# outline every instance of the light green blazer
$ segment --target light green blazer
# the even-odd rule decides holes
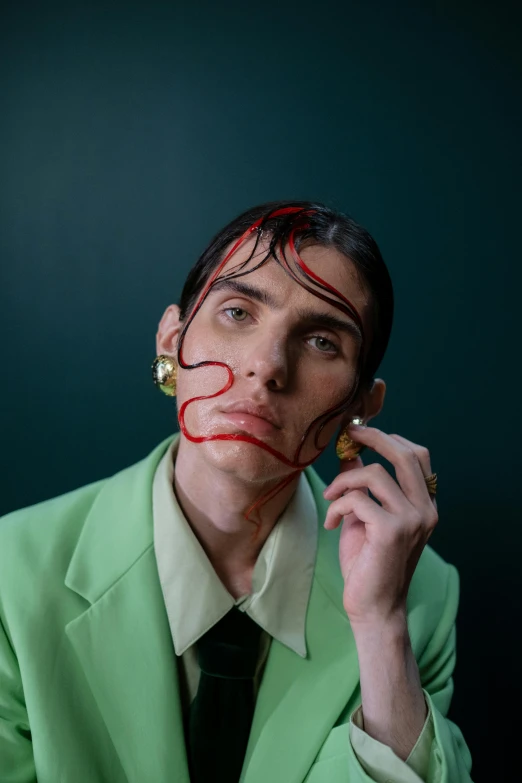
[[[170,442],[169,437],[138,463],[110,477],[0,519],[0,783],[189,783],[178,684],[177,663],[160,586],[153,545],[152,480],[158,463]],[[320,523],[317,558],[307,617],[306,633],[309,655],[305,660],[273,639],[260,688],[240,783],[367,783],[373,779],[365,773],[350,746],[347,721],[360,700],[358,657],[350,625],[342,603],[343,583],[338,560],[339,531],[325,531]],[[455,621],[459,591],[457,571],[426,546],[412,580],[408,601],[410,633],[424,688],[434,716],[435,735],[430,762],[429,783],[468,783],[471,766],[470,753],[458,727],[446,717],[453,690],[452,674],[455,662]],[[323,483],[312,468],[306,469],[322,522],[328,505],[322,496]]]

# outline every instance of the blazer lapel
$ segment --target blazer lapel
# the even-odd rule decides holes
[[[306,473],[311,485],[318,510],[319,526],[318,551],[306,621],[307,658],[303,659],[276,640],[272,642],[256,704],[253,723],[240,783],[264,783],[268,780],[302,783],[325,739],[350,700],[354,703],[359,696],[359,671],[357,650],[349,621],[342,604],[343,582],[338,559],[338,552],[340,528],[335,531],[325,531],[322,525],[328,503],[321,497],[324,484],[313,470],[307,468]]]
[[[189,783],[178,682],[177,665],[158,575],[153,545],[152,506],[151,492],[153,475],[158,463],[172,438],[167,438],[146,459],[109,479],[102,488],[85,523],[66,576],[66,585],[89,601],[89,608],[66,626],[66,633],[73,646],[130,783],[143,783],[146,779],[159,783]]]

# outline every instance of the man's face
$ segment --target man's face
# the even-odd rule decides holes
[[[354,384],[360,344],[354,331],[358,329],[350,316],[306,290],[288,275],[274,259],[270,259],[258,269],[230,281],[219,280],[212,288],[188,327],[183,343],[183,361],[188,365],[212,360],[228,365],[234,376],[232,386],[224,394],[190,403],[185,410],[185,427],[192,436],[238,433],[252,436],[293,460],[305,432],[313,421],[347,397]],[[293,470],[263,448],[249,442],[216,440],[194,445],[215,467],[235,474],[245,480],[262,482],[287,475]],[[352,262],[332,248],[310,246],[299,252],[304,263],[351,302],[359,314],[367,331],[369,297],[357,279]],[[215,394],[226,385],[228,374],[224,367],[207,366],[188,370],[178,369],[177,394],[178,411],[185,401]],[[231,257],[222,271],[220,277],[249,257],[253,247],[252,239]],[[299,463],[309,461],[318,455],[313,439],[318,427],[313,427],[300,454]],[[339,415],[324,427],[318,441],[320,447],[324,446],[335,432],[340,420]],[[266,242],[257,251],[248,268],[261,261],[268,249]],[[248,411],[229,411],[230,407],[247,407],[258,406]]]

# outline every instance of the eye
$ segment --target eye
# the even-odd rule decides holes
[[[238,307],[234,307],[232,308],[228,308],[223,312],[229,313],[232,319],[238,321],[243,321],[248,315],[247,311],[242,308]]]
[[[308,339],[312,340],[316,340],[316,344],[315,346],[320,352],[327,353],[337,353],[338,351],[337,346],[333,342],[322,336],[314,336]]]

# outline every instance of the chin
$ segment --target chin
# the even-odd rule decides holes
[[[230,475],[234,475],[238,480],[251,483],[264,483],[269,480],[281,479],[290,473],[291,469],[276,458],[256,445],[240,441],[208,441],[198,445],[204,452],[205,458],[213,467]]]

